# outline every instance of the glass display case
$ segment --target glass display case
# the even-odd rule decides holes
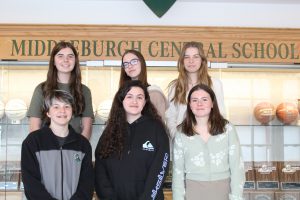
[[[226,112],[226,116],[236,127],[242,147],[245,164],[245,171],[247,179],[245,186],[245,199],[300,199],[300,123],[298,115],[298,98],[300,98],[300,71],[298,65],[264,65],[228,64],[226,68],[210,68],[209,72],[212,77],[219,78],[223,84]],[[28,134],[28,121],[26,117],[26,112],[29,105],[34,88],[41,82],[45,80],[48,66],[47,62],[0,61],[0,199],[24,199],[20,168],[21,143]],[[120,63],[97,66],[94,62],[81,62],[83,83],[91,89],[95,117],[92,136],[90,141],[94,150],[100,136],[105,126],[105,121],[109,112],[110,103],[119,85]],[[168,83],[177,77],[177,68],[173,66],[148,66],[148,83],[157,85],[167,94]],[[282,106],[278,106],[282,103],[290,103]]]

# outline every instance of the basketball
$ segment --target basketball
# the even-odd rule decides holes
[[[97,109],[97,115],[101,120],[106,121],[107,121],[110,111],[112,104],[112,100],[108,99],[109,100],[105,100],[101,102],[100,103]]]
[[[27,110],[27,106],[25,102],[21,99],[10,99],[6,104],[5,109],[5,113],[8,118],[12,120],[19,120],[23,119],[26,115]]]
[[[287,102],[285,102],[278,105],[276,111],[276,115],[279,121],[280,121],[285,124],[289,124],[293,122],[298,118],[298,113],[299,115],[298,109],[295,104]]]
[[[4,104],[1,100],[0,102],[0,120],[4,115],[4,107],[5,109]]]
[[[267,124],[275,118],[275,108],[271,103],[265,102],[261,102],[256,105],[254,109],[254,115],[256,120],[263,124]]]

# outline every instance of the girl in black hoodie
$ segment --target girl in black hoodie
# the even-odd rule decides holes
[[[151,199],[160,200],[164,199],[162,188],[163,182],[168,172],[169,158],[169,142],[164,125],[151,102],[147,88],[139,81],[129,81],[119,89],[114,98],[107,125],[100,138],[95,153],[95,187],[98,197],[102,200],[149,200]]]

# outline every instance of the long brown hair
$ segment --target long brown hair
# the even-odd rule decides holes
[[[130,77],[126,74],[125,69],[123,66],[123,62],[124,56],[130,53],[133,54],[138,57],[141,67],[141,71],[138,77],[138,80],[142,82],[145,86],[149,86],[149,85],[147,81],[147,75],[146,62],[143,55],[138,51],[133,49],[129,50],[126,50],[122,56],[122,64],[119,82],[119,88],[124,85],[125,82],[131,80],[131,77]]]
[[[207,85],[211,88],[212,84],[211,78],[208,73],[207,59],[204,53],[203,47],[197,42],[191,41],[193,42],[189,42],[185,43],[182,49],[178,60],[177,67],[179,73],[178,78],[174,80],[169,84],[169,88],[171,87],[175,87],[175,92],[174,97],[170,100],[176,103],[186,104],[186,97],[188,90],[188,74],[186,70],[185,71],[184,63],[185,53],[188,48],[197,48],[200,56],[201,58],[201,65],[198,71],[198,78],[197,82],[199,85],[199,83]]]
[[[142,111],[142,115],[144,115],[159,121],[163,124],[160,117],[157,112],[157,111],[151,102],[149,94],[146,86],[142,82],[137,80],[128,81],[121,87],[119,89],[115,95],[113,101],[106,127],[103,132],[99,140],[96,150],[96,154],[99,154],[101,158],[106,158],[115,153],[120,157],[124,146],[124,139],[126,134],[127,128],[127,123],[126,114],[125,110],[123,106],[123,101],[125,97],[132,87],[138,87],[142,89],[144,93],[146,102],[144,107]]]
[[[48,96],[51,91],[59,89],[58,86],[58,73],[57,69],[55,65],[55,57],[58,52],[62,49],[66,48],[70,48],[73,52],[75,56],[75,64],[74,68],[71,72],[71,74],[69,82],[70,88],[70,92],[74,99],[76,103],[76,106],[74,112],[75,115],[80,115],[83,111],[85,107],[85,103],[84,98],[82,91],[81,77],[81,73],[78,54],[74,46],[69,42],[62,41],[58,43],[57,43],[52,50],[50,58],[48,72],[46,81],[42,84],[43,96]]]
[[[211,99],[213,103],[213,107],[211,110],[208,121],[209,133],[212,135],[216,135],[224,133],[226,130],[225,126],[229,123],[220,113],[217,101],[215,94],[212,89],[208,86],[204,84],[198,84],[191,89],[188,95],[188,100],[187,104],[186,117],[183,121],[178,127],[184,134],[188,136],[192,136],[196,134],[194,128],[197,122],[195,116],[190,108],[191,96],[194,92],[199,90],[203,90],[209,94]]]

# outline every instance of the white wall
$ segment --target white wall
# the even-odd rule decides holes
[[[276,1],[276,3],[268,0],[264,0],[265,3],[259,3],[258,1],[252,0],[254,3],[234,1],[228,1],[225,3],[226,0],[212,2],[200,0],[178,0],[162,18],[158,18],[146,5],[142,0],[46,0],[0,0],[0,23],[61,24],[109,24],[142,25],[180,25],[203,26],[223,26],[246,27],[268,27],[291,28],[300,28],[300,2],[294,1]],[[286,2],[284,4],[279,2]]]

